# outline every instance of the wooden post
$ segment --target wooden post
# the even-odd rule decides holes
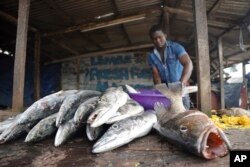
[[[245,61],[243,61],[242,64],[242,72],[243,82],[243,86],[247,88],[247,78],[245,77],[246,75],[246,66],[247,62]]]
[[[224,80],[223,73],[224,75],[223,69],[224,71],[223,56],[223,51],[222,40],[221,36],[218,40],[218,52],[219,60],[220,76],[220,97],[221,105],[221,109],[224,109],[225,107],[225,100],[224,96],[225,98],[224,91],[225,93],[224,88]]]
[[[16,112],[20,112],[23,108],[24,87],[25,70],[26,56],[27,36],[28,24],[29,14],[30,0],[20,0],[19,3],[18,15],[17,30],[16,46],[15,51],[14,75],[13,82],[12,111]]]
[[[193,11],[194,15],[196,39],[196,53],[197,61],[198,81],[198,96],[200,105],[199,106],[201,111],[206,113],[206,114],[210,115],[211,107],[211,92],[210,71],[209,57],[208,38],[207,21],[206,12],[206,1],[204,0],[193,0]]]
[[[76,83],[77,85],[76,86],[78,91],[80,88],[80,59],[77,59],[76,62],[76,75],[77,79],[76,77]]]
[[[169,17],[169,13],[167,11],[163,10],[162,13],[163,11],[162,23],[161,23],[163,28],[164,28],[166,35],[167,33],[167,37],[169,40],[170,34],[170,22],[168,21],[170,21]]]
[[[34,95],[36,97],[34,97],[36,101],[40,99],[40,49],[41,41],[41,37],[40,33],[37,32],[35,38],[36,38],[35,41],[35,59],[34,76],[34,90],[35,88]]]

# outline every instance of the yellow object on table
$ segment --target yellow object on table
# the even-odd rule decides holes
[[[215,124],[218,127],[223,129],[234,128],[250,128],[250,119],[249,117],[244,115],[245,116],[228,116],[224,115],[221,117],[220,117],[216,115],[212,115],[211,118],[211,119]]]

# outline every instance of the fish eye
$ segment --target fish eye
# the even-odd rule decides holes
[[[188,130],[186,126],[181,125],[180,128],[181,133],[182,132],[186,132]]]
[[[115,124],[114,125],[113,123],[112,128],[117,129],[119,129],[119,125]]]

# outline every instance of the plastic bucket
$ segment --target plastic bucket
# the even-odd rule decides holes
[[[143,106],[145,110],[154,109],[154,105],[156,102],[160,102],[163,103],[166,108],[170,107],[171,103],[169,99],[165,96],[160,93],[159,91],[155,90],[140,90],[140,93],[129,93],[129,95],[132,99],[136,101],[141,105]]]

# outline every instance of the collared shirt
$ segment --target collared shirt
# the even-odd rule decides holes
[[[169,41],[167,41],[165,46],[164,55],[164,60],[162,60],[160,55],[156,48],[148,55],[148,62],[151,67],[155,67],[158,69],[161,79],[163,83],[169,83],[179,81],[181,77],[183,69],[183,67],[179,60],[179,58],[187,53],[182,45],[179,44],[175,42]]]

